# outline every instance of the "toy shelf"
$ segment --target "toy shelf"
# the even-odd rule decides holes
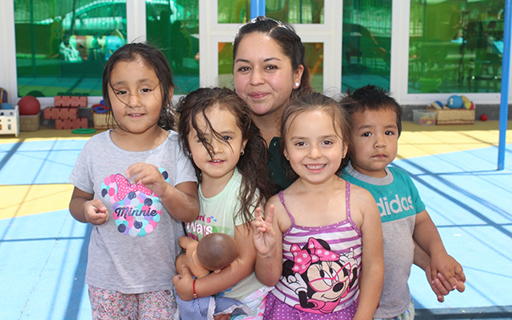
[[[20,129],[20,124],[19,111],[18,106],[15,106],[15,109],[0,109],[0,134],[13,134],[18,137]]]

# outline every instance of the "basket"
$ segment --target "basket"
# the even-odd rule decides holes
[[[475,118],[475,110],[453,109],[444,109],[442,110],[435,110],[437,114],[436,117],[436,125],[457,125],[474,124]],[[428,108],[429,110],[433,109]]]
[[[436,117],[437,113],[435,111],[425,110],[413,110],[413,120],[416,124],[423,125],[435,125],[436,123]]]
[[[93,111],[92,114],[93,114],[93,118],[94,128],[98,130],[103,130],[108,129],[108,123],[107,121],[109,113],[98,113]]]
[[[35,115],[21,115],[20,118],[20,131],[37,131],[39,128],[40,122],[40,118],[39,114]]]

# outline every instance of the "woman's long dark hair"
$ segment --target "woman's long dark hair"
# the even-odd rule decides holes
[[[199,140],[213,157],[213,147],[206,139],[202,130],[198,127],[197,116],[201,115],[214,136],[220,139],[222,136],[212,128],[211,124],[206,115],[208,108],[217,107],[227,110],[233,114],[242,133],[242,140],[247,140],[243,155],[239,159],[236,166],[241,174],[242,178],[242,184],[239,197],[241,203],[240,211],[234,214],[234,219],[241,215],[244,222],[249,223],[253,218],[253,212],[256,207],[262,205],[271,196],[269,186],[267,170],[267,149],[265,141],[261,136],[259,128],[255,125],[249,113],[249,106],[233,91],[226,88],[200,88],[181,98],[177,106],[177,111],[179,115],[178,130],[181,144],[186,155],[192,159],[188,137],[192,128],[196,130]],[[201,176],[199,168],[194,165],[199,182],[201,182]]]

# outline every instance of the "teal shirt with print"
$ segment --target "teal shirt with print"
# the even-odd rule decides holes
[[[407,310],[411,301],[411,297],[408,285],[408,280],[414,257],[414,243],[413,238],[416,215],[425,210],[425,206],[421,199],[413,181],[405,171],[391,167],[386,168],[386,178],[375,178],[364,175],[354,170],[350,163],[347,167],[343,169],[341,177],[347,181],[368,190],[374,197],[380,212],[382,224],[385,271],[383,291],[374,318],[392,318],[400,316]]]

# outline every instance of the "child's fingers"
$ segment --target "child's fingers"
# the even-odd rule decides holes
[[[262,209],[263,208],[260,207],[256,208],[255,213],[255,221],[261,221],[262,219],[262,215],[261,213]]]
[[[439,278],[435,278],[433,282],[432,287],[434,291],[438,297],[438,301],[440,296],[444,296],[448,294],[450,290],[447,289],[444,285]]]
[[[432,284],[432,288],[437,297],[438,302],[444,302],[444,296],[448,294],[450,292],[448,291],[447,291],[441,283],[439,279],[435,279],[434,282],[434,284]]]
[[[456,279],[456,283],[457,287],[456,286],[457,291],[462,292],[464,292],[465,288],[465,286],[464,282],[460,281]]]
[[[462,282],[466,282],[466,278],[461,265],[458,265],[455,269],[455,275],[456,279]]]
[[[438,274],[438,270],[436,269],[431,266],[431,270],[430,271],[431,273],[430,278],[433,285]]]
[[[99,212],[106,212],[107,210],[105,205],[101,201],[97,199],[94,199],[90,201],[89,204],[93,207],[94,211]],[[87,206],[87,203],[84,205]]]
[[[88,222],[94,225],[100,225],[108,221],[108,214],[102,213],[91,213],[87,218]]]
[[[99,199],[95,199],[85,203],[84,208],[86,221],[94,225],[100,225],[104,223],[109,220],[109,215],[105,206]]]
[[[173,283],[175,287],[176,287],[178,283],[182,278],[182,276],[183,275],[179,274],[173,277]]]
[[[125,174],[128,179],[138,174],[142,169],[142,163],[136,163],[132,165],[125,171]]]
[[[445,288],[449,291],[451,291],[456,288],[455,278],[453,278],[452,276],[451,281],[445,277],[442,273],[438,272],[437,275],[437,277],[441,282]]]
[[[269,229],[269,226],[265,225],[262,225],[257,228],[257,232],[261,234],[267,233]]]
[[[151,164],[143,163],[136,163],[132,165],[125,171],[125,174],[128,179],[136,175],[134,183],[135,182],[136,184],[142,178],[138,176],[155,176],[153,175],[161,176],[161,174],[158,169],[159,168]]]
[[[272,225],[274,216],[274,205],[270,205],[268,212],[266,213],[265,220],[268,224]]]

